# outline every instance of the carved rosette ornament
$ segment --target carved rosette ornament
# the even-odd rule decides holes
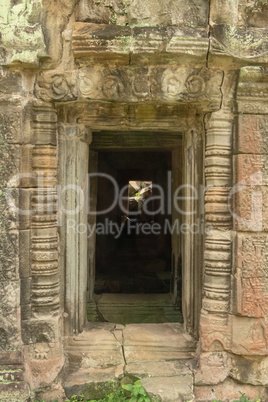
[[[193,75],[188,77],[185,83],[185,86],[187,90],[189,96],[193,96],[194,97],[199,96],[203,94],[205,89],[205,84],[203,78],[197,75]]]
[[[56,73],[54,74],[41,72],[37,77],[35,85],[35,95],[39,98],[44,100],[67,101],[74,100],[78,97],[77,93],[76,73]]]
[[[162,80],[161,87],[164,98],[169,99],[176,100],[180,98],[184,88],[184,83],[187,77],[187,71],[185,68],[184,70],[180,69],[174,70],[170,69],[166,69],[163,74],[162,76]]]
[[[118,99],[123,91],[124,87],[121,81],[118,77],[111,75],[109,75],[104,78],[102,86],[102,90],[104,95],[107,99]]]

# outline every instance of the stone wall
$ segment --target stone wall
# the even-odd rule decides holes
[[[110,130],[179,131],[184,133],[185,167],[191,158],[192,175],[186,170],[184,177],[194,185],[205,184],[205,220],[213,229],[210,234],[197,240],[186,239],[184,262],[189,268],[184,289],[184,307],[185,329],[200,341],[197,351],[199,366],[195,376],[195,400],[212,400],[212,388],[220,399],[237,399],[237,385],[251,397],[267,400],[268,330],[267,183],[268,113],[268,47],[267,38],[268,8],[266,0],[163,0],[114,0],[110,1],[84,0],[3,0],[0,6],[0,162],[0,194],[1,204],[0,235],[1,252],[0,277],[0,400],[24,400],[44,395],[47,400],[64,396],[62,374],[65,363],[64,351],[70,337],[84,329],[87,277],[87,250],[94,249],[94,242],[87,246],[85,238],[67,237],[62,207],[77,205],[79,195],[66,196],[63,206],[57,202],[57,186],[77,184],[86,192],[85,181],[87,166],[81,164],[81,156],[88,162],[92,131]],[[77,223],[87,223],[86,213],[76,216]],[[202,309],[198,295],[194,302],[191,295],[202,293]]]

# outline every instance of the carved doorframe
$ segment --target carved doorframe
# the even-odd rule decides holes
[[[79,235],[66,236],[66,219],[62,216],[60,229],[61,253],[61,260],[62,270],[66,271],[64,296],[65,304],[66,335],[82,331],[86,318],[86,278],[87,272],[86,256],[81,258],[82,250],[86,249],[86,239]],[[82,159],[77,155],[78,150],[83,152],[84,158],[88,158],[89,147],[92,131],[96,132],[103,128],[96,123],[89,125],[83,111],[79,111],[74,120],[80,124],[68,123],[68,112],[73,113],[73,109],[66,110],[70,107],[62,105],[59,111],[59,115],[63,115],[61,112],[64,107],[66,120],[61,122],[59,131],[60,181],[67,186],[77,180],[82,183],[87,171],[87,163],[83,163],[83,169],[79,168]],[[194,241],[193,237],[189,234],[185,236],[184,249],[189,251],[184,253],[184,259],[183,263],[185,267],[183,278],[183,308],[185,329],[198,337],[199,318],[201,305],[201,289],[199,285],[203,274],[202,255],[202,240]],[[203,180],[203,161],[202,157],[203,151],[204,132],[202,119],[198,116],[186,124],[187,116],[182,124],[184,128],[184,148],[186,156],[183,163],[185,167],[183,180],[190,182],[194,186],[199,187]],[[85,225],[87,220],[85,211],[76,216],[76,224]],[[187,216],[185,223],[190,225],[196,222],[197,214],[192,217]],[[177,122],[166,132],[174,132],[178,126]],[[68,203],[75,203],[75,199],[70,197]],[[177,254],[175,264],[178,264],[179,255]],[[194,258],[189,257],[190,253],[194,254]],[[135,126],[130,130],[135,133]],[[72,166],[66,164],[71,160]],[[75,248],[76,257],[72,255]],[[161,118],[159,122],[161,132]],[[193,208],[193,205],[185,208]],[[119,130],[123,127],[118,125]],[[82,176],[76,175],[80,172]]]
[[[70,86],[70,90],[66,92],[65,87],[69,85],[67,73],[57,74],[55,78],[49,73],[42,75],[42,79],[49,82],[49,88],[46,93],[38,90],[41,81],[37,80],[36,93],[40,98],[53,101],[58,113],[59,141],[59,184],[70,182],[73,175],[73,182],[77,182],[76,173],[80,171],[81,177],[77,180],[84,183],[85,166],[80,170],[77,154],[66,156],[72,149],[79,149],[86,155],[89,149],[85,142],[90,142],[90,132],[111,129],[176,131],[179,126],[181,131],[187,132],[185,149],[187,149],[184,161],[197,160],[192,144],[199,141],[197,131],[206,132],[206,150],[204,163],[194,168],[191,163],[189,170],[192,179],[202,172],[202,166],[205,166],[206,185],[210,184],[214,187],[206,192],[206,221],[221,231],[214,232],[212,241],[207,237],[205,254],[203,253],[202,241],[198,244],[200,257],[196,258],[197,253],[184,252],[186,260],[185,265],[202,265],[202,257],[205,255],[204,299],[203,310],[209,313],[204,315],[205,320],[220,320],[223,325],[228,314],[229,304],[230,263],[231,243],[229,236],[230,220],[222,209],[227,209],[227,196],[230,183],[232,140],[232,126],[233,116],[228,112],[222,110],[219,95],[222,75],[219,70],[207,69],[196,69],[190,68],[188,73],[182,67],[182,75],[185,80],[185,86],[179,81],[178,91],[183,90],[175,99],[170,86],[179,74],[180,68],[162,68],[150,71],[150,75],[159,74],[162,78],[152,82],[150,98],[143,102],[125,98],[129,95],[118,91],[118,78],[111,82],[115,84],[115,89],[108,92],[105,88],[103,93],[95,96],[104,98],[93,101],[85,90],[87,70],[79,72],[78,88],[73,88],[73,80]],[[65,276],[64,287],[60,294],[68,334],[82,330],[85,320],[85,273],[81,267],[83,259],[66,255],[64,248],[65,233],[62,227],[60,231],[61,252],[60,257],[60,275]],[[203,271],[190,269],[184,293],[185,305],[184,309],[185,325],[188,330],[198,336],[200,297],[193,298],[199,292],[193,283],[202,283]],[[54,99],[53,80],[58,78],[61,74],[64,87],[63,95]],[[214,265],[215,243],[222,250],[223,262],[218,266]],[[83,238],[74,237],[73,242],[77,250],[86,248]],[[63,174],[65,163],[61,160],[74,160],[68,169],[69,177]],[[62,154],[63,141],[73,143],[74,147],[65,147],[66,155]],[[71,268],[64,274],[66,267],[76,265],[76,276],[74,279]],[[134,85],[133,76],[137,73],[131,69],[130,85]],[[222,289],[223,298],[219,300],[218,289]],[[192,85],[195,80],[199,91],[195,93],[196,87]],[[87,223],[83,217],[78,223]],[[83,288],[77,287],[77,283],[83,283]],[[226,230],[226,236],[222,236],[222,230]],[[110,82],[112,71],[109,71],[109,77]],[[137,93],[136,97],[145,96]],[[75,70],[70,76],[75,76]],[[197,123],[198,130],[194,129]],[[138,69],[137,74],[142,72]]]

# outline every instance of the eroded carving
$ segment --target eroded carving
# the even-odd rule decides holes
[[[0,350],[6,350],[8,342],[8,335],[6,331],[2,328],[0,328]]]
[[[18,266],[19,262],[18,257],[19,250],[18,241],[18,231],[2,231],[0,237],[1,262],[0,273],[0,280],[4,281],[7,280],[11,280],[18,279]]]
[[[222,352],[223,350],[227,350],[231,348],[231,336],[229,327],[226,325],[221,325],[224,324],[220,317],[207,317],[209,318],[202,317],[201,325],[200,329],[201,335],[201,347],[203,351],[208,352]]]
[[[40,73],[37,78],[35,86],[35,90],[36,96],[41,99],[48,100],[52,99],[58,101],[64,101],[73,100],[77,98],[77,94],[76,79],[75,75],[72,73],[69,74],[67,73],[62,74],[58,73],[52,74]]]
[[[267,243],[267,236],[256,236],[248,234],[249,235],[239,235],[237,242],[238,264],[238,270],[237,291],[241,296],[241,305],[239,299],[237,308],[240,314],[255,317],[265,317],[268,312],[268,271],[267,266],[268,262]]]
[[[238,6],[240,20],[243,24],[250,27],[265,28],[267,27],[268,10],[268,6],[266,0],[245,0],[239,2],[239,8]]]
[[[214,110],[219,104],[221,97],[220,87],[222,76],[219,70],[176,68],[151,68],[119,67],[115,69],[97,68],[90,68],[82,69],[79,74],[79,85],[80,95],[89,99],[108,100],[121,100],[127,102],[139,101],[143,99],[150,101],[165,101],[169,103],[181,102],[205,104],[208,109]]]
[[[268,154],[268,117],[264,115],[246,115],[240,114],[238,122],[238,139],[237,143],[238,152],[249,154]]]

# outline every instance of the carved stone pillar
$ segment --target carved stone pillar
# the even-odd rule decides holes
[[[36,386],[44,381],[42,377],[44,371],[50,371],[51,376],[47,376],[48,383],[54,380],[63,363],[59,341],[60,315],[60,287],[59,282],[57,216],[57,193],[56,189],[57,179],[57,128],[56,124],[57,120],[56,110],[49,104],[30,105],[26,110],[25,130],[28,134],[28,141],[32,145],[24,144],[21,149],[22,157],[19,204],[20,208],[20,263],[22,340],[27,347],[34,380]]]
[[[204,262],[205,268],[203,289],[204,293],[201,326],[202,335],[201,340],[203,349],[208,351],[214,340],[220,341],[225,349],[228,343],[228,337],[225,330],[228,320],[230,296],[231,256],[231,216],[228,206],[228,195],[230,190],[232,178],[232,161],[231,157],[232,147],[232,137],[233,115],[221,111],[213,113],[206,119],[206,140],[205,163],[206,192],[205,197],[205,214],[206,223],[210,228],[206,236]]]
[[[60,151],[59,155],[60,167],[60,182],[62,186],[59,190],[60,194],[59,213],[60,219],[61,257],[61,266],[64,273],[65,289],[65,325],[66,333],[70,335],[80,332],[82,330],[86,320],[87,284],[88,272],[87,274],[88,264],[87,238],[88,232],[87,218],[88,206],[88,184],[87,180],[88,170],[89,145],[91,141],[91,132],[87,130],[84,126],[72,124],[62,124],[60,127]]]

